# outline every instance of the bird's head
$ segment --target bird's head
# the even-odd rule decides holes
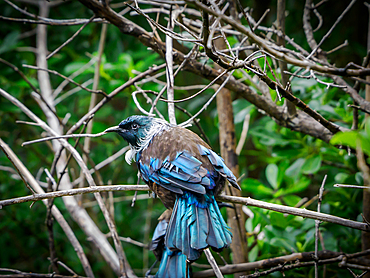
[[[111,127],[105,130],[105,132],[115,132],[122,136],[124,140],[126,140],[131,146],[136,147],[140,147],[141,143],[147,138],[148,133],[152,126],[155,118],[144,116],[135,115],[129,117],[121,122],[118,126]]]

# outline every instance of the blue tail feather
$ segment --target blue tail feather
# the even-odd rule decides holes
[[[178,251],[172,251],[168,250],[165,246],[162,257],[160,265],[158,271],[155,276],[155,277],[162,278],[186,278],[186,257],[185,255]],[[189,277],[191,277],[190,272],[188,276]]]
[[[214,196],[209,193],[205,195],[198,195],[187,192],[181,196],[178,196],[176,202],[170,221],[165,239],[165,245],[171,250],[179,250],[191,261],[198,259],[202,250],[208,247],[219,250],[228,246],[231,244],[232,235],[222,216]]]

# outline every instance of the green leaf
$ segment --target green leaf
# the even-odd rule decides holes
[[[284,195],[283,200],[288,206],[292,206],[292,207],[296,206],[301,199],[301,198],[295,195],[287,195],[289,196],[285,196]]]
[[[290,252],[293,250],[296,251],[296,246],[292,246],[286,239],[282,238],[273,238],[270,242],[271,245],[276,247],[283,248],[284,248]]]
[[[322,161],[320,154],[315,156],[313,156],[306,160],[304,164],[302,166],[302,172],[305,174],[312,174],[316,173],[320,169]]]
[[[356,143],[358,135],[358,132],[356,131],[350,131],[346,132],[339,132],[334,135],[330,141],[331,144],[336,145],[345,145],[351,147],[355,149],[356,147]]]
[[[242,190],[250,192],[257,195],[263,195],[272,196],[273,194],[273,190],[260,182],[258,180],[250,178],[246,178],[248,179],[243,180],[242,185],[241,183]]]
[[[304,177],[300,179],[299,182],[290,188],[285,190],[285,195],[292,194],[296,193],[301,192],[306,189],[309,185],[311,181],[310,179]]]
[[[362,150],[365,154],[370,155],[370,138],[367,138],[365,134],[365,137],[363,132],[362,134],[359,134],[359,137],[361,145]]]
[[[250,250],[248,254],[248,258],[250,262],[254,262],[257,258],[258,256],[258,252],[259,250],[258,245],[255,246],[251,249],[253,250]]]
[[[266,173],[266,177],[271,186],[275,189],[277,189],[279,185],[278,182],[278,174],[279,170],[277,165],[275,164],[269,164],[266,168],[265,175]]]
[[[301,173],[301,169],[304,163],[305,163],[305,159],[301,158],[300,158],[296,160],[285,172],[286,175],[293,178],[297,178],[300,173]]]
[[[270,216],[271,225],[279,227],[285,229],[288,225],[288,221],[284,214],[276,212],[272,212],[271,211]]]
[[[367,118],[365,121],[365,131],[368,139],[370,139],[370,118]]]

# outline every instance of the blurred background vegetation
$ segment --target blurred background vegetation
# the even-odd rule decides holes
[[[238,142],[243,128],[245,116],[250,115],[249,127],[247,140],[239,156],[242,195],[270,202],[316,210],[318,189],[325,175],[327,176],[322,206],[322,212],[362,222],[362,190],[332,187],[337,183],[363,185],[362,173],[357,168],[356,156],[344,149],[339,149],[333,145],[280,126],[245,100],[233,95],[234,120]],[[29,203],[9,206],[0,210],[0,268],[12,268],[30,272],[47,272],[49,268],[49,252],[45,222],[46,208],[40,201],[31,208]],[[253,261],[296,252],[314,251],[315,222],[311,220],[257,208],[249,207],[249,219],[245,222],[250,247],[249,260]],[[134,38],[122,35],[115,26],[109,25],[100,70],[100,88],[109,93],[131,77],[153,65],[163,63],[163,59]],[[42,168],[50,168],[53,158],[50,143],[43,143],[20,147],[23,142],[40,137],[40,128],[16,123],[17,120],[28,120],[26,116],[6,99],[0,97],[0,136],[14,151],[35,177],[45,184],[46,176]],[[119,235],[148,244],[160,214],[165,210],[160,200],[148,198],[138,199],[131,208],[132,192],[114,193],[115,203],[115,220]],[[327,119],[343,127],[351,128],[353,117],[352,108],[348,107],[354,101],[339,88],[329,88],[312,80],[293,79],[292,90],[294,94]],[[366,39],[368,11],[360,0],[334,31],[323,47],[328,50],[348,39],[350,45],[332,54],[328,59],[339,67],[350,61],[360,64],[366,53]],[[2,22],[0,32],[0,57],[19,67],[37,88],[37,72],[21,65],[35,65],[35,25]],[[88,63],[97,54],[102,24],[89,24],[76,38],[49,60],[49,68],[68,76]],[[116,97],[96,113],[92,132],[98,133],[133,114],[140,114],[130,95],[136,87],[130,87]],[[69,114],[66,131],[88,111],[91,93],[81,90],[71,93],[75,86],[68,83],[56,100],[57,114],[62,119]],[[361,250],[361,231],[327,223],[322,223],[323,248],[333,251],[354,252]],[[24,80],[12,69],[3,64],[0,68],[0,87],[20,100],[38,116],[45,120],[43,113],[31,95],[31,90]],[[69,216],[62,201],[58,198],[55,203],[65,216],[83,246],[97,277],[114,277],[114,273],[106,264],[89,240]],[[22,182],[13,171],[11,161],[0,151],[0,200],[30,194]],[[104,184],[133,184],[137,183],[136,166],[129,166],[122,156],[98,171]],[[304,1],[287,1],[286,33],[302,46],[308,48],[302,28],[302,14]],[[90,160],[97,164],[124,147],[125,143],[115,135],[108,135],[91,141]],[[75,253],[59,225],[54,224],[57,257],[80,275],[84,272]],[[123,241],[123,248],[132,267],[138,276],[143,276],[148,267],[155,261],[154,256],[144,248]],[[213,148],[219,153],[219,135],[216,103],[212,102],[206,111],[200,115],[200,123]],[[93,14],[77,1],[63,1],[50,10],[50,19],[89,18]],[[48,49],[53,51],[75,33],[80,26],[48,26]],[[266,1],[242,1],[242,6],[253,8],[253,16],[258,19],[268,7],[272,10],[261,24],[271,26],[276,19],[276,1]],[[330,1],[330,8],[321,10],[325,22],[317,36],[322,37],[348,3],[344,1]],[[109,232],[93,195],[83,195],[82,204],[105,234]],[[180,103],[181,107],[193,114],[197,112],[213,93],[214,89],[208,89],[205,93],[192,101]],[[201,77],[186,73],[176,78],[176,86],[208,83]],[[303,268],[286,272],[284,277],[314,277],[313,268]],[[93,64],[73,80],[79,83],[91,84],[94,73]],[[3,0],[0,4],[1,15],[8,17],[24,17]],[[331,264],[327,269],[327,277],[349,277],[348,273]],[[74,179],[79,177],[79,166],[72,160],[70,164],[69,175]],[[176,90],[175,99],[181,99],[198,90]],[[25,3],[17,3],[31,13],[38,14],[38,7]],[[143,89],[159,91],[162,87],[152,82],[142,85]],[[147,27],[146,21],[141,16],[128,16],[133,21]],[[56,88],[64,79],[51,74],[52,87]],[[177,111],[176,116],[179,123],[189,118],[183,112]],[[364,113],[359,112],[360,131],[365,129]],[[167,106],[160,101],[157,108],[166,116]],[[363,140],[370,140],[370,125],[362,134]],[[223,255],[230,261],[227,249]],[[283,277],[278,271],[272,277]],[[199,134],[199,130],[193,125],[192,130]],[[204,257],[198,263],[207,263]],[[144,109],[151,108],[143,102]],[[165,76],[158,78],[165,83]],[[81,152],[81,145],[76,148]]]

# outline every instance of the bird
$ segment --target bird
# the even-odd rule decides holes
[[[190,263],[199,258],[203,250],[210,247],[217,252],[231,245],[232,239],[232,234],[221,213],[215,198],[223,189],[227,181],[234,187],[240,190],[236,177],[217,153],[195,133],[183,127],[169,123],[163,119],[140,115],[133,115],[122,121],[119,125],[108,128],[105,132],[114,132],[120,135],[130,145],[130,150],[126,153],[125,158],[128,164],[135,160],[141,176],[144,181],[162,202],[172,213],[166,229],[164,245],[171,251],[180,251]]]

